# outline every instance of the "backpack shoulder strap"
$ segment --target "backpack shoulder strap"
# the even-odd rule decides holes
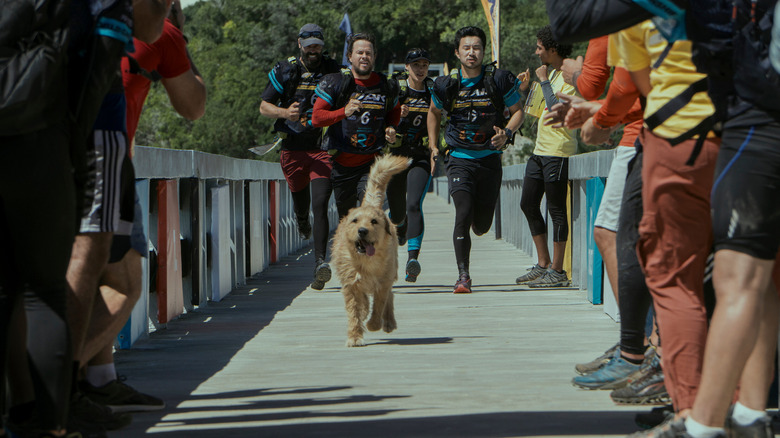
[[[500,96],[495,80],[495,75],[497,68],[494,62],[485,66],[484,77],[484,84],[486,92],[491,102],[498,113],[503,113],[504,107],[503,96]]]
[[[283,95],[285,99],[290,99],[295,93],[299,84],[301,76],[301,69],[300,64],[298,60],[295,56],[290,56],[286,61],[289,65],[289,75],[286,79],[284,85],[284,91]]]

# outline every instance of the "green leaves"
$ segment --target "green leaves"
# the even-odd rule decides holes
[[[188,48],[209,89],[206,113],[199,121],[191,122],[177,115],[169,103],[163,86],[153,86],[147,101],[136,137],[136,144],[181,149],[192,149],[244,158],[258,158],[247,150],[251,147],[271,142],[273,121],[259,115],[260,97],[268,81],[268,73],[276,62],[298,54],[297,32],[304,23],[315,22],[325,29],[326,49],[333,58],[341,60],[345,36],[338,28],[344,13],[349,13],[353,31],[370,31],[377,37],[377,70],[385,71],[389,62],[401,63],[410,48],[426,47],[436,62],[446,62],[450,68],[457,66],[453,44],[455,30],[463,26],[478,25],[488,32],[488,25],[480,2],[473,0],[289,0],[284,2],[267,0],[204,0],[185,8],[186,21],[184,32],[189,39]],[[543,0],[504,0],[501,4],[501,66],[517,74],[529,67],[533,71],[540,63],[535,55],[536,31],[548,22]],[[523,129],[527,136],[536,129],[527,126]],[[573,56],[585,53],[583,44]],[[486,59],[490,59],[490,41],[488,41]]]

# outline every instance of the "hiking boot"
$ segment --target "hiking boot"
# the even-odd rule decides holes
[[[578,374],[582,375],[586,375],[596,371],[606,365],[619,349],[619,343],[613,346],[607,350],[601,355],[595,359],[587,363],[575,364],[575,370]]]
[[[536,264],[527,270],[528,272],[516,278],[516,284],[524,284],[543,276],[547,269]]]
[[[666,422],[649,430],[637,432],[627,436],[630,438],[691,438],[691,435],[688,434],[685,425],[685,418],[680,418],[675,420],[672,415]],[[719,438],[725,438],[725,435],[719,435]]]
[[[114,413],[133,412],[141,412],[161,410],[165,408],[165,403],[161,400],[155,397],[140,392],[131,387],[123,382],[124,377],[120,377],[116,380],[112,381],[101,387],[94,387],[86,381],[80,384],[80,389],[88,398],[97,403],[109,407]]]
[[[332,273],[329,264],[323,261],[319,261],[316,265],[314,272],[314,279],[311,284],[311,288],[315,290],[322,290],[327,282],[331,279]]]
[[[416,282],[417,278],[421,271],[421,267],[419,262],[415,259],[409,259],[406,265],[406,274],[405,281],[412,283]]]
[[[640,369],[641,365],[635,365],[625,360],[619,356],[615,356],[604,367],[590,374],[573,378],[571,383],[581,388],[593,390],[598,389],[615,389],[625,387],[628,383],[628,377],[634,372]]]
[[[453,292],[455,294],[465,294],[472,293],[471,287],[472,281],[469,276],[470,275],[465,274],[461,274],[458,280],[455,285]]]
[[[729,414],[726,419],[725,426],[726,438],[772,438],[775,436],[773,431],[771,418],[767,415],[754,421],[754,422],[748,425],[741,425],[734,421],[732,415],[733,405],[729,410]]]
[[[398,242],[399,246],[403,246],[406,243],[407,239],[408,222],[406,219],[400,224],[396,225],[396,227]]]
[[[304,218],[296,218],[297,222],[297,226],[300,237],[304,240],[310,240],[312,233],[312,227],[308,215]]]
[[[614,403],[621,405],[626,404],[664,404],[670,402],[670,398],[664,383],[664,375],[662,370],[659,356],[653,354],[646,359],[646,363],[642,365],[641,369],[630,376],[628,385],[622,388],[614,390],[610,395]]]
[[[127,413],[114,413],[111,409],[104,405],[96,403],[77,390],[71,397],[69,412],[69,420],[68,429],[79,431],[83,429],[90,430],[89,426],[94,426],[95,429],[116,430],[126,427],[132,422],[132,416]]]
[[[635,422],[637,426],[643,429],[651,429],[669,420],[674,417],[673,405],[669,404],[664,406],[651,409],[651,411],[647,413],[637,413],[635,416]]]
[[[560,272],[556,271],[549,267],[544,274],[540,277],[525,284],[529,287],[534,288],[551,288],[568,287],[570,284],[567,274],[565,270]]]

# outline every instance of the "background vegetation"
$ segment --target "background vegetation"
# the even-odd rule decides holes
[[[408,48],[426,47],[436,62],[446,62],[451,68],[457,65],[452,41],[456,30],[462,26],[477,25],[488,31],[487,22],[480,1],[476,0],[229,0],[203,0],[184,9],[186,20],[184,32],[189,40],[188,48],[207,85],[208,101],[205,116],[196,122],[188,122],[174,112],[161,85],[154,86],[147,100],[136,138],[136,144],[169,148],[197,150],[243,158],[258,158],[247,149],[273,141],[272,121],[259,115],[260,96],[268,81],[268,73],[276,62],[298,53],[297,32],[304,23],[314,22],[323,27],[326,35],[326,48],[334,59],[341,60],[345,34],[338,29],[344,13],[349,14],[353,31],[370,31],[376,35],[378,54],[376,69],[384,72],[390,62],[402,62]],[[533,72],[540,64],[534,53],[537,30],[548,23],[543,0],[502,0],[501,5],[501,66],[516,74],[528,68]],[[524,135],[533,140],[536,134],[535,119],[528,117],[523,128]],[[573,55],[584,54],[586,45],[578,45]],[[527,142],[520,155],[530,155]],[[269,154],[264,158],[274,160],[279,155]],[[581,145],[582,151],[594,149]]]

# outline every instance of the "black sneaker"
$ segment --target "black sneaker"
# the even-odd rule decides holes
[[[147,394],[141,393],[123,382],[125,379],[123,376],[101,387],[95,387],[91,385],[86,381],[80,384],[80,389],[88,398],[97,403],[109,407],[114,413],[133,412],[141,412],[161,410],[165,408],[165,403],[160,399]]]
[[[665,404],[671,401],[670,397],[665,387],[664,378],[659,356],[653,354],[647,358],[647,362],[643,364],[642,368],[633,375],[629,377],[629,384],[625,387],[613,391],[610,395],[614,403],[621,405],[630,404]]]
[[[314,279],[311,284],[311,288],[315,290],[322,290],[327,282],[331,279],[332,273],[328,263],[322,261],[317,263],[314,272]]]
[[[91,430],[88,426],[93,426],[97,429],[112,430],[117,430],[125,427],[132,422],[132,416],[128,413],[115,413],[108,407],[94,402],[83,394],[82,392],[77,390],[71,397],[69,412],[69,420],[68,429],[77,431],[86,430]]]
[[[403,246],[406,243],[407,239],[408,222],[406,219],[400,224],[396,225],[396,229],[399,246]]]
[[[298,231],[300,236],[303,240],[310,240],[312,233],[312,227],[309,220],[308,215],[304,218],[296,218],[297,222]]]
[[[421,272],[421,268],[420,264],[417,259],[409,259],[406,265],[406,274],[405,281],[413,283],[416,282],[417,278]]]
[[[775,436],[773,430],[771,418],[767,415],[754,421],[754,422],[748,425],[741,425],[734,421],[732,415],[733,405],[729,410],[729,414],[726,419],[725,425],[726,437],[731,438],[772,438]]]
[[[615,355],[619,348],[619,343],[613,346],[607,350],[601,355],[590,362],[578,364],[575,365],[575,370],[578,374],[582,375],[586,375],[594,372],[606,365]]]
[[[635,422],[637,426],[643,429],[650,429],[655,427],[674,417],[674,413],[673,406],[671,404],[651,409],[651,411],[646,413],[639,413],[635,415]]]

